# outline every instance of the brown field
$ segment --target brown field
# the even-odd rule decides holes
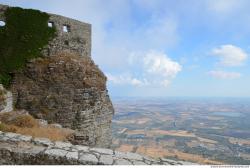
[[[189,142],[186,142],[187,146],[191,148],[196,147],[200,145],[200,141],[194,140],[193,140]],[[210,148],[215,148],[215,144],[213,143],[206,143],[205,141],[205,146],[206,146]]]
[[[168,115],[162,115],[162,114],[158,112],[154,112],[155,117],[159,120],[164,121],[172,121],[176,119],[172,116]]]
[[[151,130],[146,133],[150,136],[161,135],[178,136],[183,137],[196,137],[196,135],[187,131],[177,130],[179,131],[172,130],[166,131],[168,130]]]
[[[167,140],[160,140],[159,143],[160,146],[173,147],[177,146],[176,145],[176,141],[177,143],[176,139],[171,139]]]
[[[134,146],[132,145],[127,144],[123,144],[118,148],[115,149],[122,152],[132,152],[134,148]]]
[[[134,124],[137,122],[134,120],[120,120],[122,121],[113,120],[112,122],[119,124]]]
[[[199,141],[206,143],[217,144],[218,142],[213,140],[199,137],[197,137]]]
[[[195,140],[193,140],[189,142],[186,142],[187,146],[191,148],[199,146],[199,141]]]
[[[126,133],[129,135],[141,134],[145,134],[145,130],[128,130]]]
[[[201,164],[223,164],[222,162],[211,160],[204,158],[199,155],[195,155],[182,152],[175,150],[171,150],[163,149],[163,148],[159,146],[149,147],[139,146],[136,152],[141,154],[149,156],[155,158],[155,159],[163,157],[177,157],[177,158],[182,160],[189,161]]]
[[[147,123],[149,121],[151,121],[151,119],[149,118],[144,117],[146,118],[141,118],[134,120],[123,120],[117,121],[119,120],[113,120],[114,123],[121,124],[139,124],[139,125]]]
[[[241,157],[246,158],[244,159],[250,160],[250,154],[240,153]]]
[[[230,137],[229,140],[229,142],[233,144],[238,144],[236,143],[246,145],[250,145],[250,140],[236,138]]]
[[[172,130],[166,131],[168,130],[151,130],[147,131],[143,130],[128,130],[126,133],[129,135],[142,134],[146,134],[146,136],[151,137],[153,137],[159,135],[167,135],[172,136],[187,137],[196,137],[196,135],[187,131],[177,130],[179,131]]]
[[[161,147],[157,146],[153,146],[149,147],[139,146],[136,151],[136,153],[137,153],[149,156],[153,158],[161,158],[167,155],[167,151],[165,150]]]

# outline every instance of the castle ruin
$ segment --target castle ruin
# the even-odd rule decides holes
[[[54,27],[56,31],[55,37],[49,41],[48,45],[44,46],[41,50],[43,57],[26,61],[25,67],[20,71],[16,71],[11,82],[11,90],[13,97],[15,108],[27,110],[33,117],[40,119],[44,119],[52,123],[58,123],[65,127],[70,128],[76,131],[72,142],[76,144],[104,147],[109,147],[111,143],[111,122],[114,110],[106,88],[106,77],[91,58],[91,25],[65,17],[53,14],[49,14],[48,27]],[[6,26],[5,13],[9,7],[5,5],[0,5],[0,26]]]
[[[56,36],[53,40],[49,42],[49,45],[44,48],[42,52],[43,56],[49,56],[57,54],[59,52],[66,52],[75,53],[83,57],[85,56],[90,57],[91,55],[91,25],[87,23],[85,23],[72,19],[58,15],[53,14],[49,14],[50,16],[48,23],[49,28],[50,27],[55,27],[56,29]],[[0,4],[0,26],[5,26],[5,18],[4,14],[8,7],[8,6]]]

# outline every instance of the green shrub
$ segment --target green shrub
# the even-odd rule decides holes
[[[28,9],[24,9],[16,7],[8,8],[5,14],[5,18],[6,25],[0,28],[0,82],[6,87],[8,87],[11,81],[12,77],[12,73],[23,68],[27,60],[41,56],[41,51],[43,47],[47,45],[49,41],[55,36],[56,29],[54,28],[48,27],[49,15],[46,13],[41,12],[37,10]]]

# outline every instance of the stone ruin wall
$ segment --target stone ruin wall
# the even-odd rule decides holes
[[[51,56],[56,54],[59,52],[66,52],[75,53],[83,57],[85,56],[90,57],[91,57],[91,26],[90,24],[81,22],[76,20],[61,16],[53,14],[49,14],[50,16],[48,24],[48,26],[52,26],[56,28],[56,36],[53,40],[49,42],[49,45],[44,48],[42,52],[43,56]],[[5,21],[4,12],[7,10],[8,6],[0,4],[0,21],[6,22]]]
[[[4,133],[0,131],[0,165],[190,165],[195,164],[188,162],[171,160],[162,158],[157,160],[134,153],[114,151],[115,150],[100,148],[91,148],[87,146],[73,145],[69,143],[61,142],[59,141],[53,142],[48,139],[44,138],[33,138],[30,136],[26,136],[18,134],[12,133]]]
[[[57,54],[59,52],[67,52],[79,54],[79,55],[85,57],[83,56],[91,57],[91,25],[86,23],[85,23],[65,17],[53,14],[50,14],[50,17],[49,22],[50,26],[54,26],[56,29],[57,34],[56,36],[43,51],[44,56],[49,56]]]
[[[4,14],[8,7],[9,6],[3,5],[0,4],[0,21],[5,21],[5,19]]]

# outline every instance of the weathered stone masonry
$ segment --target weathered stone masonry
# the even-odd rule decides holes
[[[68,52],[75,53],[81,56],[85,56],[90,57],[91,55],[91,26],[90,24],[81,22],[76,20],[61,16],[53,14],[49,14],[50,16],[49,23],[48,21],[48,26],[52,26],[56,28],[57,32],[57,36],[51,41],[50,41],[48,46],[46,46],[42,52],[44,56],[51,56],[56,54],[59,52]],[[8,6],[0,4],[0,21],[5,21],[4,13],[8,7]]]
[[[162,159],[156,160],[137,154],[129,152],[125,153],[109,149],[99,148],[91,148],[87,146],[71,145],[73,144],[57,141],[53,142],[45,138],[35,138],[18,134],[10,133],[2,133],[0,130],[0,165],[11,165],[15,164],[22,165],[60,165],[58,164],[76,165],[80,164],[84,165],[88,164],[89,165],[183,165],[192,164],[194,163],[180,161],[176,161],[168,159]]]
[[[77,131],[74,137],[74,143],[84,145],[104,147],[109,147],[111,143],[111,123],[114,110],[106,88],[106,78],[104,75],[89,57],[80,58],[76,56],[67,54],[62,54],[55,57],[42,58],[31,61],[22,72],[17,72],[13,80],[12,89],[13,96],[17,109],[25,109],[36,118],[44,119],[52,123],[58,123],[65,127],[73,129]]]
[[[57,30],[57,36],[49,43],[48,47],[44,49],[43,54],[49,56],[54,55],[59,52],[69,52],[78,54],[81,56],[85,56],[90,57],[91,55],[91,25],[86,23],[82,23],[82,22],[64,17],[58,15],[50,14],[49,26],[54,26]]]

